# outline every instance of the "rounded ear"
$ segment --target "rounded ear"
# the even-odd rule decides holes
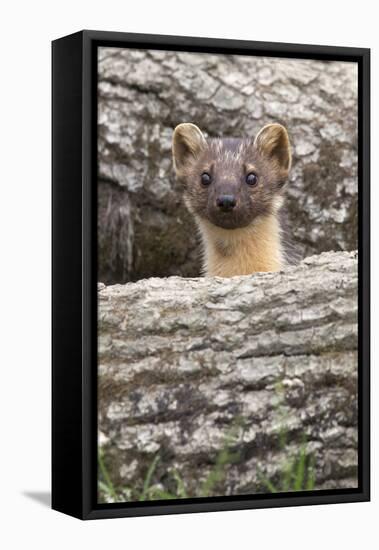
[[[279,167],[284,173],[288,174],[291,166],[291,148],[288,134],[286,128],[280,124],[274,123],[265,126],[260,130],[255,139],[254,144],[257,150],[263,155],[272,160],[276,161]]]
[[[206,145],[206,141],[202,133],[198,127],[191,123],[182,123],[175,128],[173,136],[172,148],[174,165],[176,171],[180,170],[189,160],[197,155]]]

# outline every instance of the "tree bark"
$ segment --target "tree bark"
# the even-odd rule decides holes
[[[99,286],[99,418],[100,444],[108,473],[122,500],[141,491],[150,464],[156,461],[149,485],[176,495],[178,474],[188,496],[242,494],[311,487],[317,489],[357,487],[357,254],[342,252],[314,256],[282,272],[231,278],[153,278],[123,285]],[[301,476],[301,456],[305,470]]]
[[[99,55],[99,84],[98,89],[99,111],[99,214],[98,221],[99,243],[99,278],[106,283],[134,281],[144,277],[173,275],[198,276],[200,267],[198,239],[193,221],[183,205],[181,189],[176,185],[171,161],[171,140],[174,127],[181,122],[194,122],[209,136],[254,137],[262,126],[271,122],[280,122],[288,128],[293,148],[293,165],[290,176],[287,201],[291,235],[303,256],[330,250],[353,250],[357,248],[357,67],[356,63],[261,57],[234,56],[111,48],[101,48]]]

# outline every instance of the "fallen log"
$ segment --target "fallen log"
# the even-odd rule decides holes
[[[280,272],[232,278],[153,278],[123,285],[99,286],[99,388],[100,499],[105,501],[242,494],[275,491],[357,487],[357,253],[331,252],[308,258],[299,265]]]

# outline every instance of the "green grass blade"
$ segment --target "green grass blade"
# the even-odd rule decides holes
[[[151,484],[151,480],[156,468],[157,464],[158,463],[160,459],[159,455],[156,455],[156,456],[151,463],[147,472],[143,485],[143,489],[139,499],[140,501],[144,501],[146,498],[149,489]]]
[[[98,456],[98,463],[100,470],[102,476],[104,481],[103,482],[106,488],[106,490],[111,498],[115,501],[118,499],[116,491],[109,475],[103,459],[103,455],[101,451],[99,451]]]
[[[311,454],[309,465],[307,471],[307,478],[306,489],[309,490],[313,490],[315,486],[315,457]]]
[[[276,487],[273,484],[268,478],[265,478],[263,481],[264,483],[271,493],[276,493],[278,492]]]
[[[262,473],[260,469],[258,469],[257,472],[258,477],[261,483],[272,493],[276,493],[278,492],[277,489],[271,481]]]
[[[288,492],[290,489],[291,482],[293,471],[293,464],[291,461],[287,461],[283,468],[282,485],[282,489],[281,487],[282,492]]]
[[[183,480],[176,469],[172,469],[172,474],[176,482],[177,486],[177,496],[180,498],[186,498],[188,497],[184,482]]]
[[[305,480],[306,453],[305,443],[303,444],[300,450],[300,454],[295,471],[294,487],[294,491],[299,491],[303,489]]]
[[[152,487],[149,495],[151,500],[170,500],[175,499],[178,497],[176,495],[162,489]]]

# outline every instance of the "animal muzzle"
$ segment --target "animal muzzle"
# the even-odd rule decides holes
[[[224,212],[228,212],[232,211],[235,207],[237,203],[236,199],[234,195],[230,195],[224,194],[226,195],[220,195],[216,200],[217,207],[222,211]]]

